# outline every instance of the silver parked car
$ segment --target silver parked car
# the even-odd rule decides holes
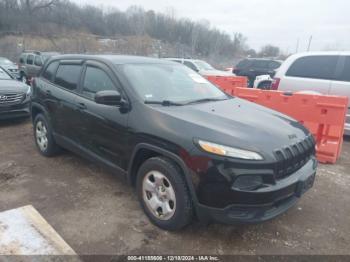
[[[30,111],[29,104],[30,106],[31,87],[25,84],[18,81],[6,70],[0,66],[0,120],[16,118],[30,117]]]
[[[19,77],[19,72],[18,67],[15,63],[8,59],[4,57],[0,57],[0,66],[4,69],[8,71],[14,78],[18,79]]]
[[[49,52],[29,51],[25,51],[20,55],[19,62],[19,72],[20,78],[24,81],[31,78],[36,76],[41,69],[47,59],[53,56],[58,55],[60,54],[56,52]]]
[[[203,76],[234,76],[231,72],[219,70],[216,69],[206,62],[202,60],[191,59],[175,58],[165,58],[165,60],[169,60],[175,62],[180,63],[188,67]]]

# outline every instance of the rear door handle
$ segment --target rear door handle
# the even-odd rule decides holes
[[[87,109],[87,106],[83,103],[78,103],[77,106],[79,110],[83,110]]]
[[[51,95],[51,91],[50,90],[46,90],[45,92],[46,96],[47,96]]]

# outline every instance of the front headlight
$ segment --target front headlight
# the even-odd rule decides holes
[[[259,154],[255,152],[245,150],[226,146],[213,143],[201,140],[199,140],[198,143],[200,146],[204,151],[218,155],[225,156],[242,159],[253,160],[263,160],[263,157]]]

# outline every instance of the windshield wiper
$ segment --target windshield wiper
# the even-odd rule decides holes
[[[158,101],[147,100],[143,102],[146,104],[158,104],[164,106],[180,106],[184,105],[184,104],[168,100]]]
[[[202,98],[204,99],[199,99],[190,101],[185,104],[192,104],[205,102],[220,101],[226,100],[229,98]]]

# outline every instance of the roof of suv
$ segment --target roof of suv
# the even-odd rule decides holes
[[[84,59],[82,60],[95,59],[106,60],[111,62],[114,64],[169,64],[173,64],[173,62],[165,60],[154,58],[145,57],[139,56],[117,55],[83,55],[78,54],[74,55],[59,55],[54,57],[54,59],[58,59],[62,60],[67,59],[67,60],[72,59]]]
[[[47,52],[31,51],[25,51],[23,52],[22,52],[20,56],[22,58],[23,56],[23,58],[28,56],[29,55],[33,55],[40,56],[48,58],[49,57],[60,55],[60,53],[56,52]]]
[[[284,61],[272,58],[246,58],[242,60],[258,61],[274,61],[282,63]]]
[[[184,58],[164,58],[164,60],[175,61],[173,60],[188,61],[194,62],[197,61],[204,61],[199,59]]]
[[[327,55],[346,56],[350,56],[350,51],[315,51],[311,52],[303,52],[294,54],[289,57],[291,57],[296,58],[308,56],[316,56]]]

